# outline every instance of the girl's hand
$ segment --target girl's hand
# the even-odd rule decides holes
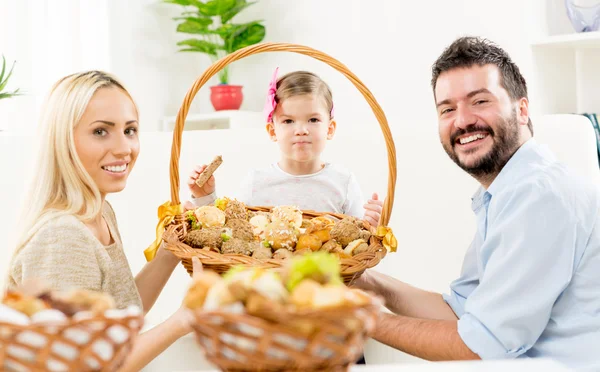
[[[374,227],[378,226],[380,221],[383,204],[383,201],[379,200],[377,193],[373,193],[372,198],[364,205],[365,213],[363,219],[365,220]]]
[[[196,181],[202,172],[206,169],[207,165],[203,165],[201,166],[196,166],[190,175],[187,182],[188,186],[193,198],[198,198],[206,196],[212,194],[216,190],[215,182],[215,178],[213,174],[208,180],[201,188],[196,185]]]

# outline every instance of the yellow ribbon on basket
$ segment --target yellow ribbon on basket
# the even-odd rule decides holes
[[[152,260],[155,256],[158,249],[161,243],[163,234],[167,225],[171,223],[177,215],[183,214],[183,208],[181,204],[171,205],[171,202],[167,201],[158,208],[158,215],[159,221],[156,228],[156,239],[149,247],[145,249],[144,254],[148,262]]]
[[[397,248],[397,240],[394,235],[390,227],[382,226],[377,227],[376,235],[381,238],[383,238],[382,243],[387,250],[392,252],[396,252]]]

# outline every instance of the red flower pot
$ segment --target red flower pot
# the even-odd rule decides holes
[[[243,99],[242,86],[238,85],[221,84],[219,85],[210,87],[211,91],[210,99],[213,106],[216,111],[225,110],[238,110],[242,103]]]

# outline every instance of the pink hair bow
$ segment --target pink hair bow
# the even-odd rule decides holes
[[[277,75],[279,68],[277,67],[274,72],[273,76],[270,82],[265,104],[263,111],[267,123],[272,122],[272,117],[277,104],[275,99],[277,87]]]

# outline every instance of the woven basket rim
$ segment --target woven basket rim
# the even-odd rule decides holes
[[[285,319],[277,320],[268,320],[248,313],[236,314],[220,310],[214,311],[204,311],[200,309],[189,310],[193,315],[193,328],[199,344],[204,351],[208,360],[224,370],[244,369],[244,362],[233,360],[220,356],[221,350],[217,350],[217,344],[244,354],[248,357],[253,358],[245,350],[223,341],[222,333],[249,339],[261,340],[256,342],[258,350],[263,343],[261,350],[254,351],[261,360],[256,361],[264,367],[274,368],[274,370],[302,370],[306,371],[315,369],[322,370],[349,365],[358,357],[367,336],[373,331],[379,312],[380,298],[374,298],[369,304],[340,307],[336,309],[307,311],[303,316],[299,315],[293,320],[307,321],[319,325],[306,334],[290,325]],[[295,340],[304,340],[306,344],[304,350],[293,349],[285,346],[277,336],[290,337]],[[272,348],[285,351],[292,360],[283,360],[265,355],[264,351]],[[313,352],[316,346],[326,347],[333,355],[325,358],[305,354]],[[240,328],[242,324],[255,330],[259,329],[271,336],[249,335]],[[342,347],[333,340],[328,340],[325,334],[344,338],[348,342]],[[354,329],[349,328],[343,319],[353,319],[362,324]],[[209,339],[214,347],[208,349],[201,337]],[[222,323],[212,323],[210,319],[219,319]],[[261,367],[255,370],[268,370]]]
[[[9,364],[18,365],[22,368],[27,368],[32,371],[44,370],[48,368],[46,363],[60,363],[70,369],[84,367],[80,364],[92,361],[100,367],[96,370],[107,370],[107,368],[115,368],[123,362],[144,323],[144,314],[130,314],[116,317],[97,314],[91,317],[80,319],[75,319],[68,317],[63,321],[50,321],[22,324],[4,321],[0,321],[0,328],[3,332],[0,336],[0,367],[5,367]],[[113,347],[112,354],[107,360],[100,356],[93,346],[101,341]],[[57,351],[53,348],[57,343],[73,350],[77,350],[77,358],[73,359],[66,358],[63,353]],[[127,335],[123,341],[114,341],[110,335],[110,330],[114,327],[121,327]],[[89,337],[86,341],[76,341],[66,334],[68,330],[75,330],[86,333]],[[31,340],[18,339],[25,334],[29,334],[45,338],[45,345],[33,345]],[[13,355],[8,351],[12,348],[27,350],[27,354],[35,356],[33,360],[26,359]],[[96,328],[99,323],[103,325],[102,329]]]

